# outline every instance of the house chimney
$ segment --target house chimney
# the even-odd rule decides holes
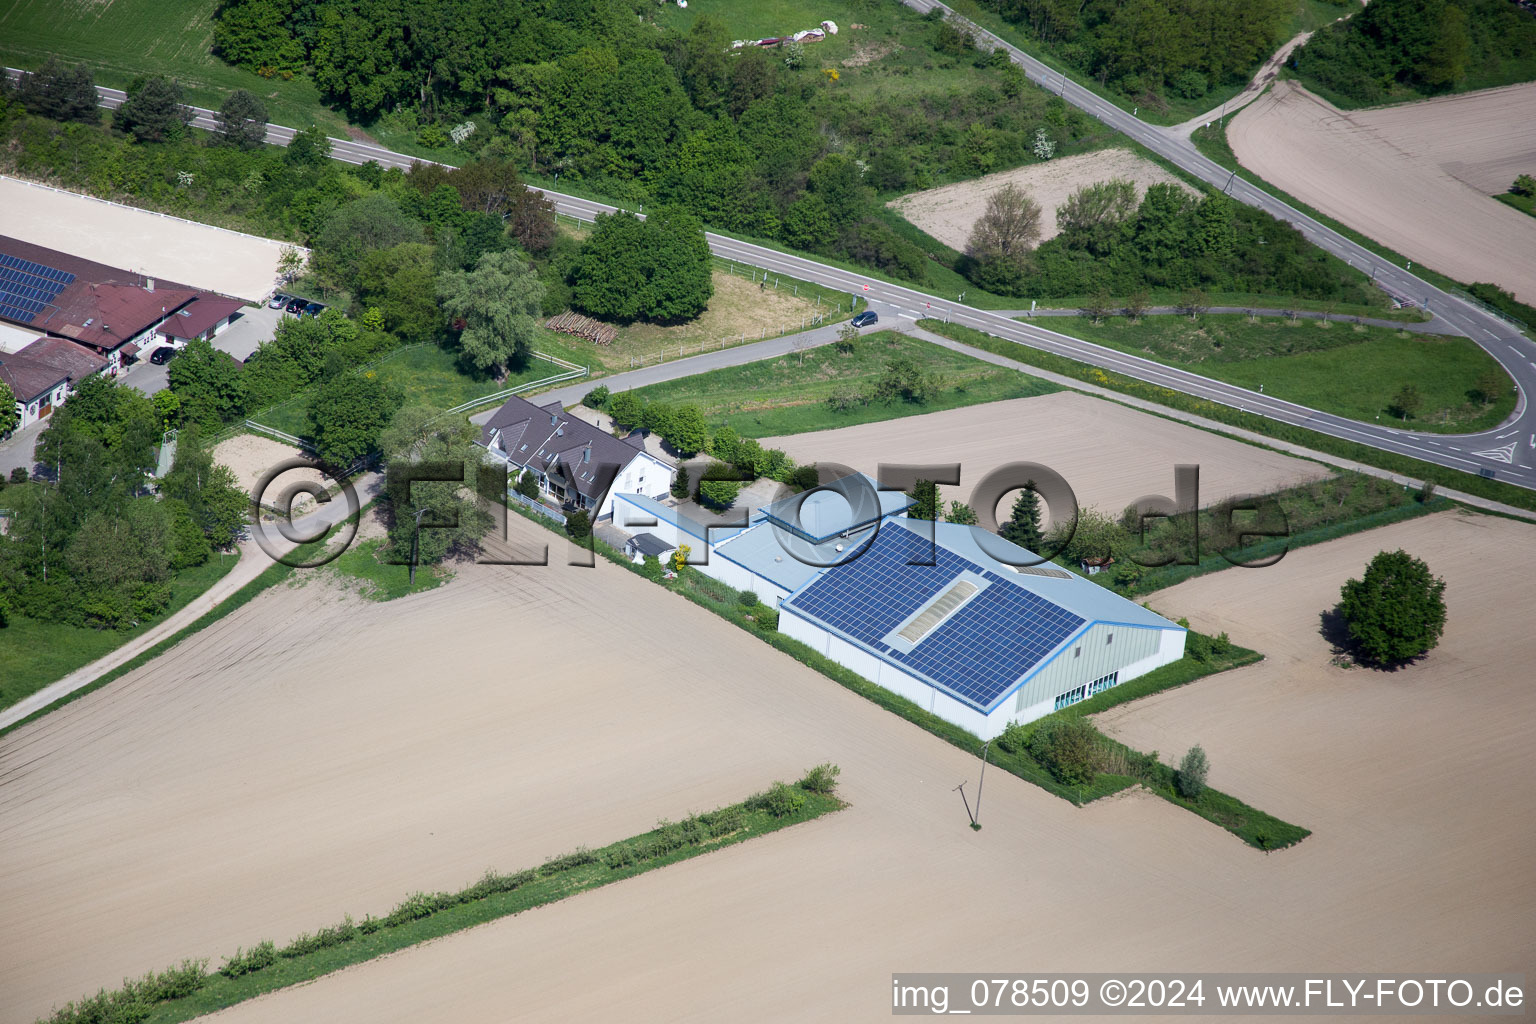
[[[550,418],[552,426],[557,426],[559,422],[559,417],[557,413],[551,413]]]
[[[590,463],[591,449],[590,441],[584,449],[582,463]]]
[[[147,292],[153,293],[155,289],[155,281],[153,277],[146,278],[146,283],[145,287]]]

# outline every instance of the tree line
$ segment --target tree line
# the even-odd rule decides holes
[[[1282,43],[1294,5],[1290,0],[981,0],[982,4],[1030,34],[1071,68],[1145,105],[1159,104],[1169,97],[1196,101],[1213,89],[1249,80],[1256,68]],[[1351,0],[1326,0],[1344,9]]]
[[[79,383],[68,403],[56,409],[36,448],[36,460],[47,467],[52,480],[26,481],[24,470],[5,492],[10,514],[7,531],[0,538],[0,625],[11,610],[39,620],[101,628],[128,628],[166,609],[175,572],[206,563],[216,548],[228,548],[243,528],[249,502],[228,468],[214,464],[195,427],[181,434],[174,464],[153,495],[150,485],[164,422],[147,396],[111,379],[93,375]]]
[[[1041,132],[1055,145],[1068,143],[1099,130],[1089,119],[1027,83],[1020,69],[937,20],[930,27],[901,12],[900,24],[922,26],[912,41],[932,66],[989,68],[986,84],[965,88],[904,81],[901,90],[851,97],[793,51],[731,50],[732,35],[723,20],[702,15],[685,34],[657,26],[650,3],[527,3],[514,6],[480,0],[450,5],[413,0],[236,0],[220,7],[216,51],[228,61],[261,73],[310,74],[326,99],[360,121],[415,132],[423,145],[449,145],[449,128],[473,124],[468,151],[503,155],[538,174],[577,181],[627,206],[677,205],[714,227],[864,262],[910,280],[924,279],[924,248],[893,230],[879,212],[878,196],[1030,162]]]
[[[1536,79],[1536,15],[1507,0],[1375,0],[1351,18],[1319,30],[1291,60],[1297,75],[1308,86],[1351,107]]]

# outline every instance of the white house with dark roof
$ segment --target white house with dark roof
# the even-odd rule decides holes
[[[479,442],[492,459],[506,464],[515,477],[525,470],[532,472],[542,491],[564,507],[586,509],[595,520],[613,516],[614,495],[621,492],[659,499],[669,493],[675,468],[646,451],[638,434],[622,440],[583,420],[567,415],[558,400],[539,406],[515,395],[500,407],[483,428]]]
[[[975,527],[896,518],[882,523],[850,559],[816,573],[780,603],[779,628],[838,663],[986,740],[996,736],[1012,722],[1031,721],[1183,657],[1185,629],[1067,570],[1048,565],[1013,567],[1034,558],[1029,552]]]

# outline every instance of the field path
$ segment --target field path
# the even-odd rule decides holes
[[[101,676],[126,663],[195,622],[253,580],[272,564],[271,559],[252,539],[238,544],[239,562],[229,573],[175,614],[104,656],[82,667],[0,712],[0,730],[16,723],[89,685]],[[313,514],[296,520],[296,527],[306,531],[315,530],[319,524],[329,526],[347,517],[345,502],[333,501]],[[366,503],[366,495],[376,490],[381,479],[377,474],[368,474],[355,482],[361,500]]]

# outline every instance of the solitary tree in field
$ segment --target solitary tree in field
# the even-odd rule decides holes
[[[991,289],[994,285],[1009,290],[1018,286],[1028,268],[1033,250],[1039,239],[1041,210],[1038,204],[1019,188],[1011,184],[990,195],[985,210],[974,226],[967,248],[969,256],[975,261],[978,283]]]
[[[1181,298],[1181,309],[1192,319],[1196,319],[1209,311],[1210,301],[1206,292],[1198,288],[1191,288],[1184,292]]]
[[[1031,479],[1021,490],[1012,507],[1009,519],[1000,528],[1000,535],[1005,539],[1032,552],[1039,552],[1043,544],[1041,525],[1041,511],[1035,485]]]
[[[1338,610],[1363,660],[1382,665],[1395,665],[1423,655],[1436,646],[1445,627],[1444,581],[1432,575],[1426,563],[1402,550],[1380,553],[1371,560],[1362,578],[1345,582]]]
[[[1112,306],[1112,298],[1107,289],[1101,286],[1091,295],[1081,308],[1080,312],[1091,321],[1094,325],[1098,325],[1110,313]]]
[[[377,438],[377,448],[384,453],[388,468],[382,507],[389,525],[390,561],[399,564],[431,564],[441,561],[450,551],[474,549],[493,520],[475,493],[474,467],[480,464],[475,443],[479,430],[461,418],[444,416],[440,409],[413,404],[396,410]],[[422,480],[423,475],[447,476],[452,473],[427,473],[412,466],[467,467],[468,480]],[[526,471],[516,486],[519,493],[528,494],[524,481],[531,485],[532,497],[537,497],[537,484]],[[488,501],[501,501],[499,492],[485,495]],[[495,478],[495,488],[501,487],[500,477]]]
[[[267,129],[267,111],[260,99],[247,90],[237,89],[226,98],[216,117],[218,126],[215,136],[219,141],[243,149],[253,149],[264,143]]]
[[[1404,383],[1390,402],[1389,411],[1404,420],[1415,414],[1422,406],[1422,395],[1416,386],[1410,383]]]
[[[1510,189],[1511,192],[1528,197],[1536,197],[1536,178],[1529,174],[1522,174],[1516,178]]]
[[[1495,368],[1490,368],[1479,375],[1475,383],[1474,389],[1483,404],[1491,404],[1497,401],[1500,396],[1508,392],[1512,385],[1506,374]]]

